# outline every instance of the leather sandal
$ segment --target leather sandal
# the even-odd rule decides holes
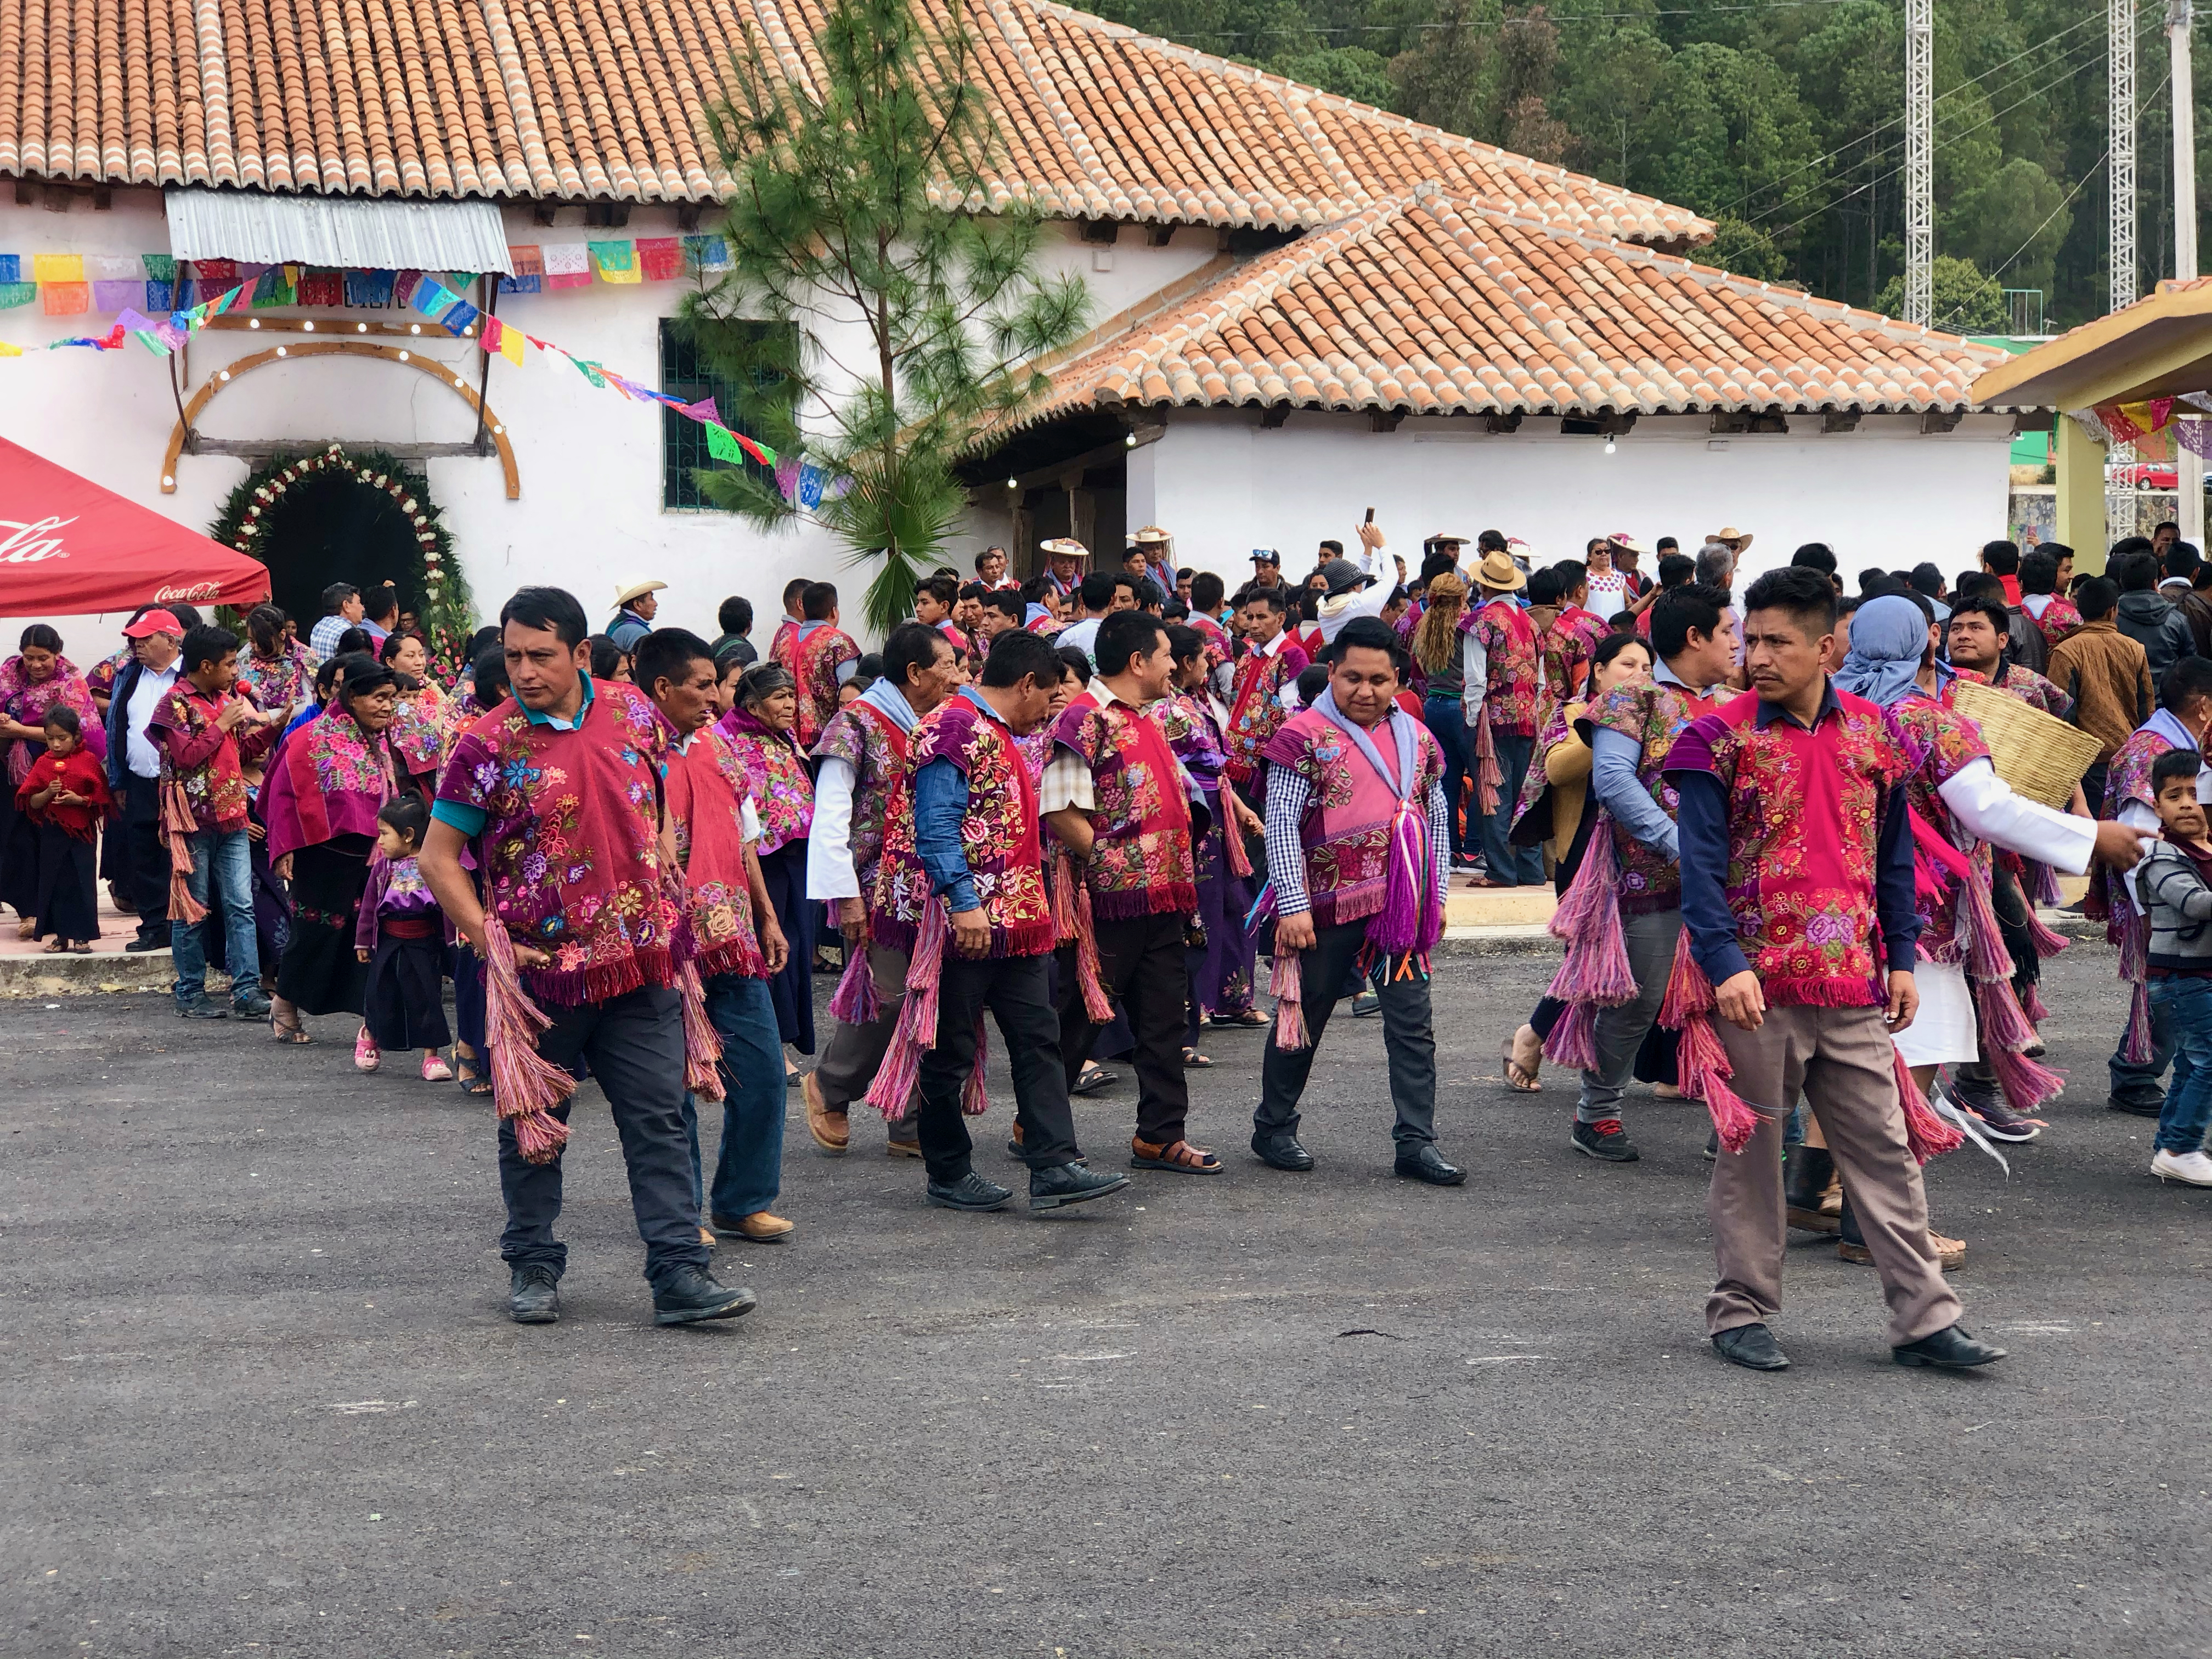
[[[1516,1091],[1528,1093],[1540,1092],[1542,1087],[1537,1073],[1521,1066],[1515,1057],[1516,1034],[1507,1036],[1501,1045],[1501,1059],[1507,1084]]]
[[[1215,1062],[1194,1048],[1186,1046],[1182,1051],[1182,1065],[1188,1069],[1210,1069]]]
[[[303,1045],[313,1041],[301,1023],[298,1011],[295,1006],[291,1010],[289,1023],[283,1012],[272,1011],[270,1020],[272,1036],[276,1042],[289,1045]]]
[[[1214,1154],[1194,1147],[1183,1139],[1163,1146],[1133,1138],[1131,1167],[1155,1169],[1179,1173],[1208,1175],[1220,1172],[1224,1167]]]

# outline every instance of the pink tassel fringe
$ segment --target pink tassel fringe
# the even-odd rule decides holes
[[[726,1097],[720,1066],[723,1045],[707,1013],[703,988],[695,963],[685,963],[679,977],[685,1047],[687,1089],[704,1101],[719,1102]]]
[[[543,1165],[558,1158],[568,1135],[567,1125],[550,1114],[574,1093],[575,1081],[566,1071],[545,1060],[538,1052],[537,1041],[551,1023],[522,989],[512,939],[495,917],[487,917],[485,928],[489,952],[485,961],[486,1036],[497,1115],[513,1121],[518,1149],[527,1162]]]
[[[2133,1064],[2146,1064],[2152,1059],[2154,1052],[2147,986],[2139,981],[2133,987],[2123,1050],[2123,1058]]]
[[[1917,1163],[1923,1165],[1935,1157],[1954,1150],[1965,1141],[1963,1133],[1935,1115],[1901,1054],[1893,1048],[1893,1073],[1902,1104],[1908,1148]]]
[[[870,966],[868,941],[865,934],[858,942],[848,941],[846,948],[849,958],[829,1006],[832,1018],[848,1025],[859,1026],[872,1024],[881,1018],[881,1000],[876,989]]]
[[[1685,1094],[1705,1103],[1722,1146],[1731,1153],[1739,1153],[1759,1127],[1759,1115],[1730,1087],[1733,1068],[1712,1018],[1717,1003],[1711,981],[1691,954],[1688,931],[1685,929],[1679,939],[1660,1015],[1661,1024],[1680,1033],[1677,1058],[1679,1084]]]
[[[1597,1012],[1596,1005],[1587,1002],[1570,1002],[1565,1013],[1560,1018],[1544,1042],[1542,1051],[1546,1058],[1555,1064],[1580,1070],[1595,1070],[1598,1061],[1593,1041]]]
[[[193,924],[205,919],[206,908],[191,897],[188,878],[196,868],[188,838],[198,830],[197,819],[180,784],[173,780],[160,787],[160,825],[168,844],[172,869],[168,896],[167,918],[173,922]]]
[[[947,929],[943,903],[933,902],[927,907],[909,962],[908,992],[893,1038],[865,1098],[889,1122],[902,1122],[908,1115],[916,1091],[921,1053],[934,1045],[938,1018],[939,982]]]
[[[1638,991],[1626,953],[1619,905],[1618,858],[1607,818],[1600,817],[1581,867],[1548,925],[1548,931],[1566,942],[1566,955],[1548,990],[1551,995],[1563,1001],[1613,1006],[1632,1001]]]
[[[1087,1017],[1094,1024],[1104,1025],[1113,1019],[1113,1008],[1101,981],[1103,970],[1097,942],[1091,896],[1079,878],[1073,907],[1076,924],[1076,973]]]
[[[1285,948],[1279,941],[1274,952],[1271,990],[1276,1000],[1274,1039],[1277,1048],[1288,1051],[1303,1050],[1311,1045],[1303,1016],[1301,976],[1297,951]]]
[[[1224,855],[1229,873],[1237,879],[1249,878],[1253,873],[1253,867],[1244,843],[1243,833],[1232,814],[1224,812],[1224,822],[1221,827],[1224,838]],[[1230,792],[1231,786],[1224,782],[1221,789],[1224,799]]]
[[[1498,811],[1504,781],[1489,725],[1489,711],[1486,708],[1476,726],[1476,753],[1478,757],[1476,796],[1479,812],[1486,818]]]

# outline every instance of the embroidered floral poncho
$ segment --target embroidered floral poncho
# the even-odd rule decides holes
[[[240,653],[237,673],[237,684],[264,710],[289,708],[312,697],[319,658],[298,641],[289,641],[283,653],[273,661],[264,661],[249,647]]]
[[[775,731],[749,712],[738,708],[724,715],[718,726],[743,773],[746,791],[752,798],[763,827],[757,854],[768,857],[788,844],[806,839],[811,829],[814,800],[812,775],[804,751],[792,733]]]
[[[1646,682],[1617,688],[1588,709],[1583,718],[1592,736],[1598,726],[1623,734],[1639,744],[1638,780],[1671,818],[1679,815],[1679,793],[1662,775],[1666,760],[1677,738],[1691,721],[1720,706],[1673,684]],[[1620,901],[1625,914],[1656,914],[1681,906],[1679,866],[1638,841],[1623,824],[1612,822],[1611,830],[1620,865]]]
[[[103,724],[93,702],[90,685],[65,657],[57,657],[52,673],[44,681],[29,680],[20,653],[0,663],[0,713],[27,726],[40,726],[46,712],[58,704],[76,710],[81,723],[81,742],[100,761],[106,758],[106,739]],[[11,787],[21,785],[43,749],[39,743],[20,738],[8,744],[8,781]]]
[[[872,895],[882,853],[886,811],[908,751],[908,739],[885,714],[864,700],[858,700],[829,720],[811,752],[815,760],[840,759],[850,765],[854,774],[848,841],[854,871],[862,896]]]
[[[1087,697],[1065,709],[1053,732],[1054,744],[1074,754],[1091,773],[1095,802],[1091,819],[1094,839],[1091,854],[1081,867],[1097,917],[1106,920],[1194,912],[1197,905],[1189,806],[1174,753],[1158,725],[1147,715],[1114,701],[1103,708]]]

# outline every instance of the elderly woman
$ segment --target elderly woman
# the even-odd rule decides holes
[[[769,981],[781,1041],[810,1055],[814,1052],[813,1000],[811,979],[815,941],[814,908],[805,898],[807,844],[814,805],[812,771],[793,734],[798,715],[796,680],[787,668],[773,661],[748,667],[738,679],[734,706],[718,725],[744,769],[762,828],[757,852],[772,907],[790,948],[786,967]],[[798,1074],[787,1060],[787,1077]]]
[[[398,694],[392,672],[364,653],[335,658],[333,694],[320,713],[286,737],[270,762],[262,796],[269,854],[281,874],[288,870],[294,910],[289,941],[279,963],[272,1012],[272,1033],[280,1042],[308,1042],[301,1015],[364,1012],[368,969],[356,953],[356,916],[368,884],[369,859],[377,835],[377,812],[398,787],[388,736],[398,714]],[[358,1058],[367,1036],[365,1025],[356,1045]]]
[[[43,721],[47,710],[60,705],[78,713],[82,741],[95,760],[106,763],[106,732],[84,677],[62,654],[63,639],[52,627],[43,623],[28,626],[20,636],[18,653],[0,663],[0,749],[4,749],[6,783],[0,790],[0,902],[15,908],[19,915],[18,937],[33,937],[40,882],[37,827],[15,808],[15,795],[46,746]]]

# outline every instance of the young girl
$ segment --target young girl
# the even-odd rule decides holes
[[[37,865],[34,936],[54,935],[45,949],[49,953],[89,954],[99,934],[94,847],[97,824],[113,810],[104,768],[82,744],[81,719],[76,708],[58,703],[46,709],[41,728],[46,746],[17,791],[15,804],[36,828]]]
[[[376,848],[356,924],[356,959],[370,964],[363,1030],[356,1046],[356,1064],[362,1073],[378,1070],[383,1049],[421,1048],[422,1080],[448,1082],[453,1074],[438,1050],[451,1040],[441,993],[445,921],[419,871],[417,858],[429,815],[419,796],[408,792],[386,801],[379,811]]]

